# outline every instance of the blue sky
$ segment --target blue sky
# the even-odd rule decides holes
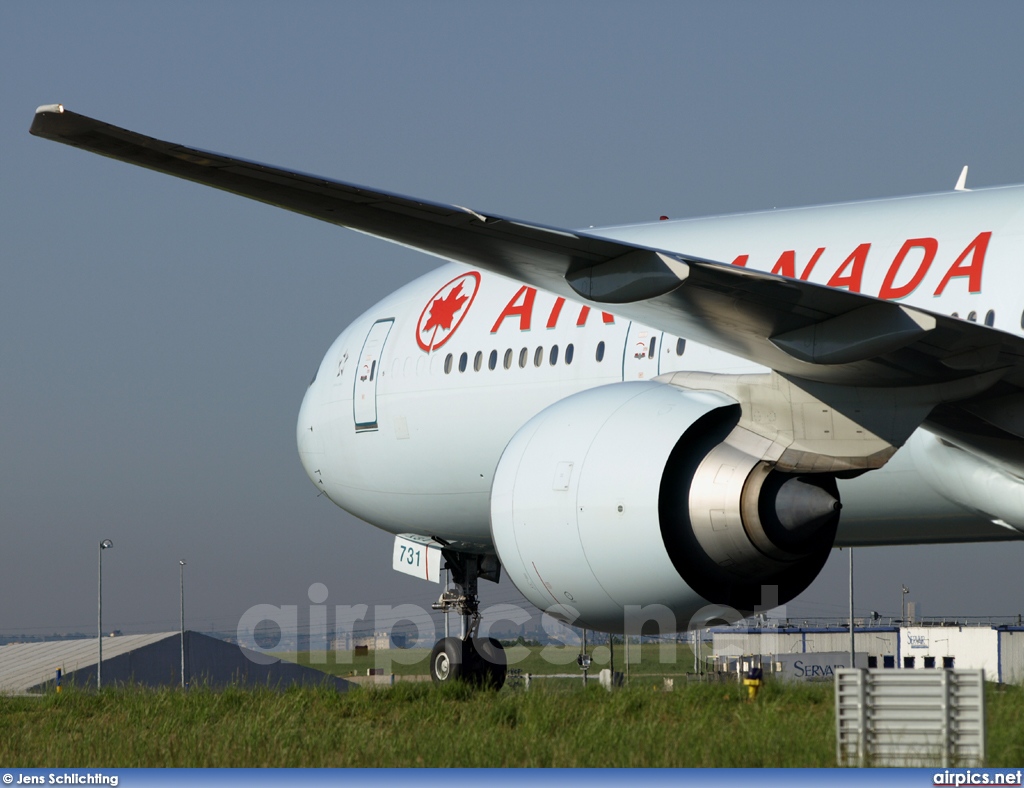
[[[0,508],[5,544],[0,553],[0,632],[90,631],[94,625],[96,544],[109,536],[116,545],[104,558],[105,622],[129,632],[177,627],[178,559],[185,558],[190,621],[197,627],[231,628],[253,603],[306,604],[309,584],[324,582],[331,603],[430,603],[437,589],[390,571],[390,538],[316,497],[297,460],[293,425],[305,386],[330,342],[350,321],[389,291],[437,264],[430,258],[297,216],[33,138],[27,132],[35,106],[50,102],[158,137],[404,193],[561,226],[589,226],[951,189],[964,163],[974,186],[1024,182],[1024,107],[1019,100],[1024,8],[1012,3],[479,3],[437,2],[87,4],[13,2],[0,5]],[[1016,614],[1024,608],[1017,580],[1024,544],[859,550],[857,610],[897,611],[904,582],[927,615]],[[790,608],[801,615],[841,615],[845,609],[846,557],[836,554],[815,586]],[[485,588],[485,603],[519,599],[508,582]]]

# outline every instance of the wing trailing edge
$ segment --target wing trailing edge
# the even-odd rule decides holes
[[[1015,391],[1024,379],[1024,339],[987,327],[860,294],[690,256],[678,250],[658,249],[603,237],[598,233],[574,231],[509,218],[474,209],[422,200],[159,140],[69,111],[60,104],[40,106],[30,127],[33,135],[220,189],[518,280],[568,298],[583,299],[596,306],[615,305],[616,314],[762,364],[791,378],[835,385],[908,388],[927,385],[932,392],[960,392],[964,386],[950,385],[961,379],[1006,380]]]

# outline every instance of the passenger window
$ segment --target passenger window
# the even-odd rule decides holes
[[[951,316],[955,318],[959,319],[959,315],[958,312],[953,312]],[[1022,314],[1022,327],[1024,327],[1024,314]]]
[[[513,357],[513,350],[508,348],[504,356],[504,360],[503,365],[506,370],[511,368]]]
[[[460,355],[459,366],[459,372],[465,372],[467,367],[468,361],[468,354],[464,352]]]
[[[605,350],[605,345],[604,340],[598,343],[596,351],[596,360],[599,362],[603,361]]]
[[[521,349],[519,357],[519,364],[520,368],[525,368],[527,364],[528,360],[528,349],[524,347]]]
[[[448,354],[445,359],[444,366],[444,370],[445,374],[450,374],[451,370],[452,370],[453,356],[452,354]]]
[[[483,355],[481,351],[479,351],[475,354],[474,361],[474,371],[480,371],[482,367],[482,361]]]
[[[974,311],[970,311],[967,317],[967,320],[971,322],[976,322],[977,318],[977,313]]]
[[[676,356],[682,356],[685,350],[686,344],[686,340],[682,338],[678,338],[676,344]]]
[[[557,345],[553,345],[550,351],[549,356],[549,363],[553,366],[557,364],[559,353],[559,349]]]
[[[572,362],[574,354],[574,346],[570,343],[565,350],[564,361],[566,365],[570,365]],[[1024,321],[1024,316],[1022,316],[1022,321]]]
[[[656,350],[656,337],[652,337],[648,351],[648,358],[653,358]]]
[[[495,370],[497,363],[497,350],[492,350],[489,357],[488,366],[489,370]]]
[[[370,381],[373,381],[375,376],[375,372],[377,364],[376,360],[374,360],[371,365],[371,368],[369,378]]]
[[[544,352],[542,346],[537,346],[534,356],[534,364],[536,367],[540,367],[543,361]]]
[[[994,310],[988,310],[985,316],[984,320],[984,324],[990,327],[994,326]]]

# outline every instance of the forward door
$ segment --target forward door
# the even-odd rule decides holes
[[[375,322],[371,328],[364,342],[355,372],[353,403],[355,427],[357,431],[366,431],[377,430],[377,384],[382,368],[381,361],[384,345],[395,320],[389,318]]]

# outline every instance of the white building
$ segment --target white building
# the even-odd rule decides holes
[[[370,634],[354,635],[350,632],[338,634],[332,642],[332,649],[336,651],[346,651],[351,650],[355,647],[366,647],[371,650],[385,650],[393,648],[406,648],[412,640],[407,633],[403,632],[382,630]]]
[[[872,627],[855,628],[855,652],[867,655],[867,667],[900,669],[955,668],[983,669],[987,680],[1002,683],[1024,684],[1024,627],[954,625],[946,626]],[[850,652],[850,636],[847,628],[802,628],[781,626],[749,629],[725,628],[712,630],[713,653],[716,669],[735,673],[756,661],[767,671],[776,669],[772,657],[780,654]]]

